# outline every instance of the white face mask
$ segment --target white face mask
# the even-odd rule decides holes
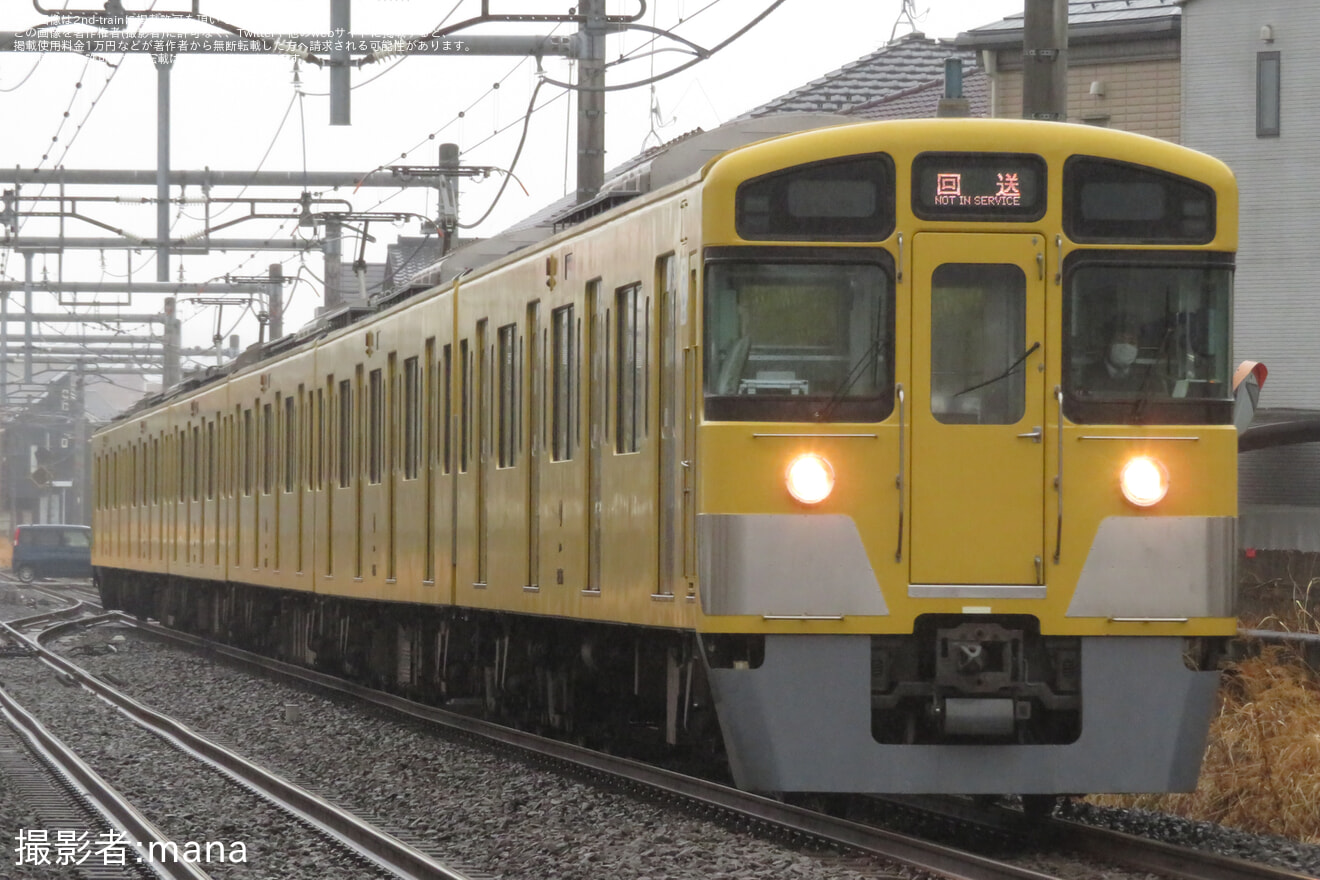
[[[1110,347],[1109,358],[1110,363],[1117,367],[1127,367],[1135,362],[1138,350],[1136,345],[1131,343],[1115,343]]]

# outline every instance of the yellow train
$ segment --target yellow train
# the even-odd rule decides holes
[[[94,436],[96,575],[107,604],[428,698],[483,700],[491,710],[590,739],[621,733],[724,750],[738,785],[771,792],[1073,792],[1178,790],[1194,787],[1217,684],[1218,651],[1233,632],[1237,437],[1232,421],[1230,350],[1237,197],[1233,176],[1220,161],[1168,143],[1099,128],[1019,121],[919,120],[818,127],[732,147],[705,162],[701,146],[738,140],[722,131],[650,157],[594,203],[448,256],[427,289],[347,324],[266,345],[261,358],[151,399]]]

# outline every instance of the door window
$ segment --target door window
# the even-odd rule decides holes
[[[950,264],[939,265],[933,273],[931,287],[931,412],[938,421],[948,424],[1016,424],[1025,413],[1025,359],[1026,279],[1019,266],[1007,264]]]

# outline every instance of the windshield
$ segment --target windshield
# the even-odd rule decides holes
[[[1065,302],[1065,413],[1076,423],[1173,424],[1222,423],[1231,422],[1231,267],[1220,265],[1135,265],[1108,258],[1079,265],[1070,273]]]
[[[718,261],[708,264],[705,293],[705,389],[707,418],[721,420],[836,421],[879,421],[892,409],[893,367],[893,296],[889,273],[877,263],[757,262]]]

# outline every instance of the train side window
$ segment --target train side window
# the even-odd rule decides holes
[[[340,489],[351,486],[352,470],[353,406],[352,381],[346,379],[339,382],[338,405],[338,426],[337,449],[338,453],[337,470]]]
[[[469,470],[471,435],[472,382],[472,360],[468,339],[460,340],[459,357],[461,375],[460,380],[461,409],[460,432],[460,456],[459,469],[462,474]]]
[[[383,379],[382,369],[370,370],[368,381],[367,420],[367,439],[368,483],[373,484],[380,484],[382,476],[384,420]]]
[[[405,358],[403,373],[403,475],[405,479],[416,479],[420,471],[421,431],[421,376],[418,357]]]
[[[182,429],[175,429],[176,458],[176,481],[174,489],[174,500],[180,503],[184,501],[186,488],[185,475],[186,436]],[[126,498],[131,504],[131,493],[125,492]]]
[[[440,404],[437,414],[440,423],[441,449],[441,473],[450,474],[452,464],[452,345],[446,344],[442,350],[442,364],[440,374]]]
[[[207,444],[206,467],[205,494],[208,500],[214,499],[215,495],[216,448],[215,434],[216,423],[212,421],[207,423]]]
[[[511,467],[516,464],[518,399],[517,390],[517,324],[510,324],[500,327],[497,332],[498,360],[497,442],[497,467]]]
[[[616,289],[615,306],[616,331],[615,369],[615,433],[617,453],[632,453],[640,450],[640,442],[646,434],[649,345],[649,298],[642,297],[640,282]]]
[[[323,389],[317,388],[315,393],[314,410],[312,414],[312,423],[314,434],[309,485],[319,492],[323,487],[325,452],[325,397]]]
[[[262,417],[261,430],[261,468],[262,472],[261,487],[262,494],[270,494],[274,487],[274,468],[276,459],[275,436],[275,422],[272,405],[268,403],[263,405],[261,413]]]
[[[931,280],[931,410],[936,419],[947,424],[1016,424],[1025,414],[1026,371],[1019,366],[1025,346],[1026,280],[1019,266],[1004,264],[949,264],[938,266]]]
[[[191,495],[193,502],[200,499],[200,479],[202,455],[201,432],[200,424],[192,427],[192,436],[191,445],[192,449],[191,474]]]
[[[136,444],[132,444],[132,471],[134,475],[133,485],[130,500],[130,507],[136,507],[138,503],[138,484],[136,476],[138,472],[138,448]]]
[[[551,346],[552,350],[551,385],[552,405],[551,423],[551,452],[553,461],[571,460],[573,456],[573,434],[574,366],[576,362],[574,331],[574,306],[568,305],[552,311]]]
[[[285,493],[293,493],[297,470],[297,428],[295,400],[293,396],[286,396],[284,400],[284,472],[283,477]]]

